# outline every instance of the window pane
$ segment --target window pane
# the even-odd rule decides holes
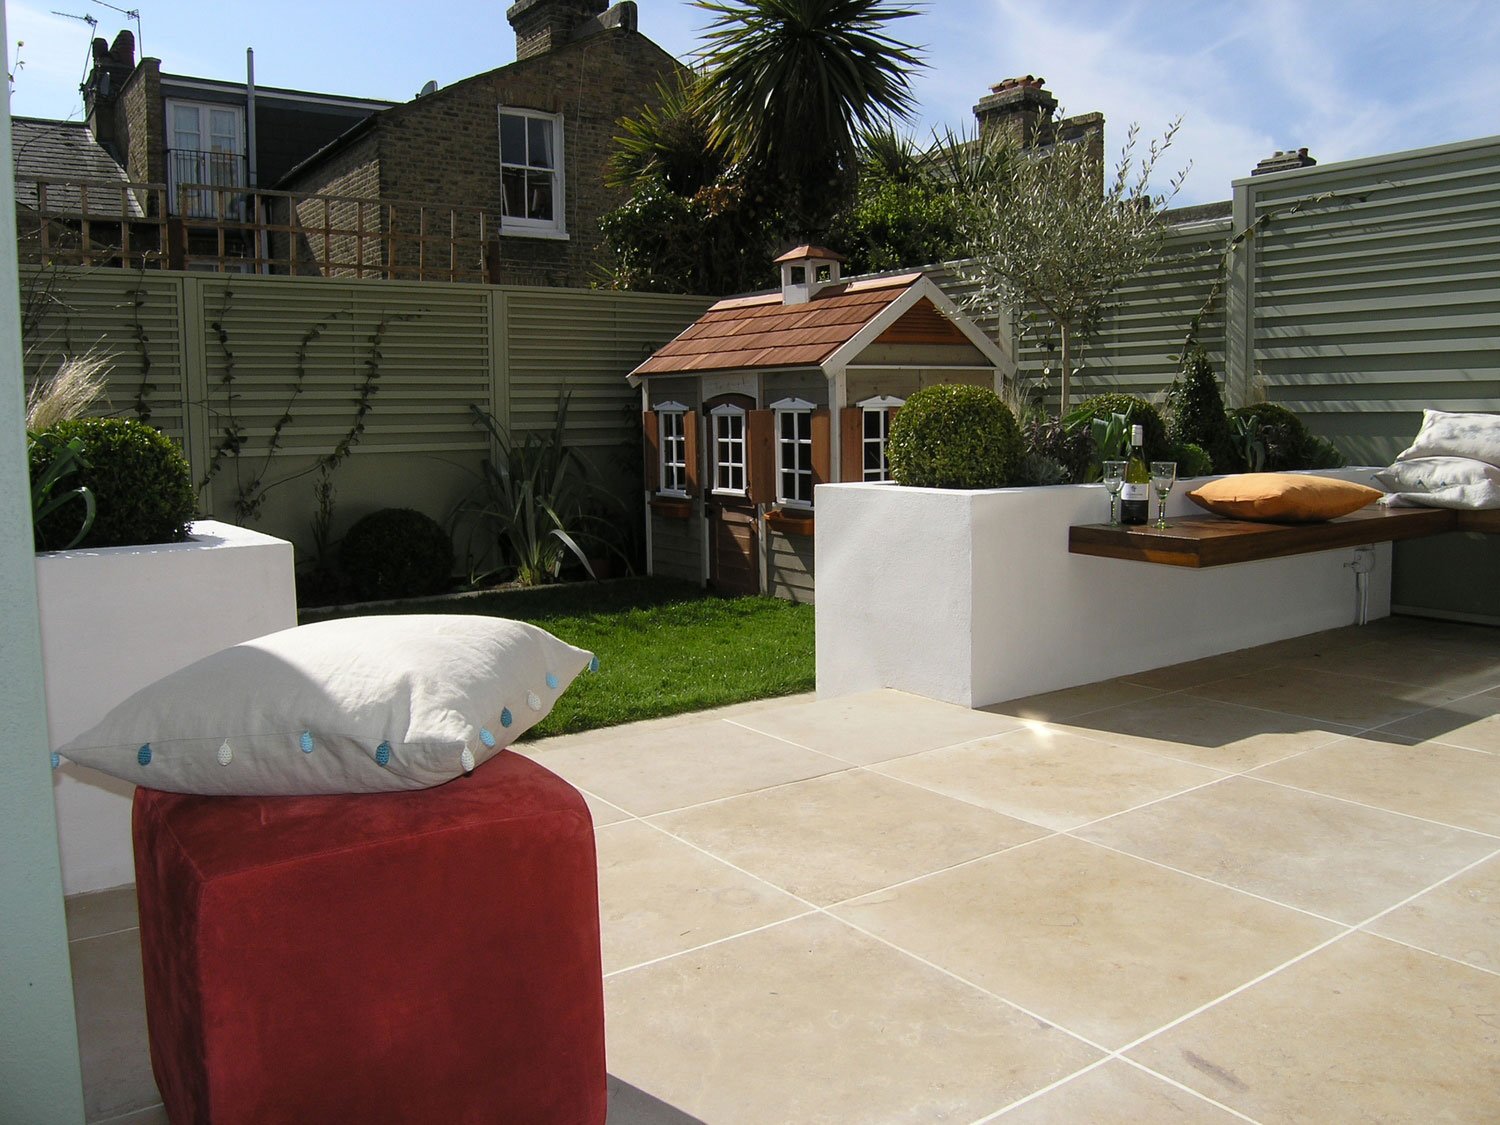
[[[235,111],[219,109],[210,109],[210,131],[213,151],[237,151],[238,116]]]
[[[552,121],[530,117],[527,121],[528,133],[528,162],[532,167],[549,169],[554,167],[552,137]]]
[[[172,113],[172,125],[174,133],[174,146],[180,148],[191,148],[195,149],[199,147],[200,126],[198,108],[174,105]]]
[[[526,172],[508,168],[502,171],[502,215],[521,217],[525,214],[525,202]]]
[[[502,114],[500,120],[501,158],[502,164],[524,164],[526,152],[526,117],[510,114]]]
[[[867,409],[863,413],[863,427],[865,439],[878,439],[882,436],[882,423],[885,415],[880,411]]]
[[[877,473],[881,470],[883,462],[882,451],[879,445],[867,442],[864,446],[864,470],[867,478],[872,471]]]
[[[527,177],[527,203],[526,218],[550,222],[553,218],[553,177],[551,173],[541,172],[528,172]]]

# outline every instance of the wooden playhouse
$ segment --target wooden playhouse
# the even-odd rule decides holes
[[[697,581],[725,593],[765,593],[805,602],[813,598],[814,487],[831,481],[886,481],[885,444],[892,418],[910,393],[934,383],[967,383],[998,387],[1011,370],[1011,358],[922,273],[842,280],[838,253],[803,245],[777,259],[783,275],[780,291],[722,300],[628,375],[642,395],[647,502],[646,529],[649,573]]]

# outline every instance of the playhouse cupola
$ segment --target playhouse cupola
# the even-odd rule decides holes
[[[840,266],[844,259],[842,255],[821,246],[803,244],[778,257],[774,262],[781,267],[783,303],[789,305],[808,303],[821,289],[840,283]]]

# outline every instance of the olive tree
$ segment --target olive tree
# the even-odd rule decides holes
[[[1181,186],[1187,168],[1173,177],[1166,193],[1153,194],[1149,181],[1158,160],[1170,145],[1181,121],[1174,121],[1138,162],[1134,156],[1140,129],[1133,123],[1109,184],[1103,185],[1102,158],[1085,140],[1061,139],[1054,119],[1043,123],[1041,133],[1055,138],[1052,143],[1012,158],[1003,181],[978,187],[969,240],[971,259],[960,271],[976,287],[967,304],[991,314],[1003,309],[1038,308],[1056,331],[1061,352],[1060,413],[1067,414],[1077,349],[1094,331],[1121,284],[1144,270],[1159,254],[1163,232],[1162,211]]]

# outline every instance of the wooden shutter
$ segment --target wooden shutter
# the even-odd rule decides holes
[[[829,483],[831,479],[831,412],[825,408],[811,411],[811,438],[812,482],[815,488],[818,484]]]
[[[684,455],[686,464],[685,483],[685,490],[690,496],[697,495],[700,487],[701,473],[699,458],[699,433],[700,415],[694,411],[688,411],[683,415]]]
[[[660,489],[660,459],[659,420],[656,412],[647,410],[643,414],[643,425],[645,468],[644,478],[647,490],[654,494]]]
[[[863,481],[863,430],[864,410],[858,407],[850,407],[840,410],[841,436],[840,481]]]
[[[746,447],[748,492],[752,502],[767,505],[775,503],[777,494],[776,481],[775,416],[772,410],[752,410],[747,413],[747,436]]]

